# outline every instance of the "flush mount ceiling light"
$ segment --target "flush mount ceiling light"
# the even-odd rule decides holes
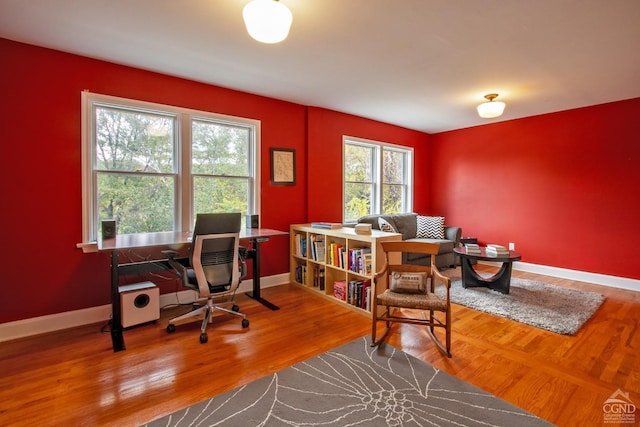
[[[493,118],[498,117],[502,115],[505,107],[505,103],[493,100],[499,95],[497,94],[489,94],[484,96],[488,101],[477,106],[477,110],[480,117],[485,118]]]
[[[285,5],[276,0],[253,0],[243,8],[243,18],[248,32],[251,37],[258,41],[271,44],[280,42],[287,38],[292,21],[292,13]]]

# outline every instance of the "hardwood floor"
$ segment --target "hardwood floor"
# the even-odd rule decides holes
[[[91,325],[41,336],[0,343],[0,425],[23,426],[129,426],[141,424],[286,367],[369,333],[370,321],[365,317],[288,284],[263,290],[263,296],[281,307],[280,311],[271,311],[243,295],[237,299],[252,325],[243,331],[237,318],[218,318],[209,331],[209,343],[199,344],[199,329],[196,323],[179,326],[177,332],[169,335],[165,331],[167,319],[186,307],[163,310],[162,319],[156,323],[125,331],[126,351],[113,353],[109,333],[100,333],[101,325]],[[640,293],[518,272],[514,276],[540,280],[557,285],[604,293],[607,299],[592,319],[574,336],[563,336],[455,305],[453,309],[452,359],[442,357],[423,330],[413,325],[396,326],[387,342],[414,356],[560,426],[603,426],[603,402],[618,389],[629,393],[632,401],[640,407],[640,335],[639,331]]]

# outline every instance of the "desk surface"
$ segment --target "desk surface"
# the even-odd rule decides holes
[[[110,239],[98,239],[98,251],[109,251],[136,248],[144,247],[163,246],[180,246],[191,242],[191,232],[157,232],[153,233],[122,234]],[[261,228],[243,228],[240,231],[240,239],[267,239],[273,236],[279,236],[288,235],[288,232],[278,230]]]

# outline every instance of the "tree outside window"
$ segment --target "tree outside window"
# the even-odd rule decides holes
[[[192,164],[194,204],[194,212],[241,212],[246,215],[250,192],[251,172],[250,161],[250,131],[246,128],[230,126],[209,121],[195,120],[192,124]]]
[[[108,219],[116,219],[119,234],[149,232],[170,231],[174,229],[175,219],[175,206],[176,173],[174,141],[176,117],[130,111],[98,105],[95,109],[95,158],[96,200],[99,222]]]
[[[241,212],[243,218],[258,211],[257,157],[259,125],[257,121],[168,106],[99,95],[85,92],[83,96],[83,145],[84,167],[83,190],[83,238],[85,242],[95,241],[99,233],[101,220],[117,220],[118,234],[171,231],[187,231],[191,229],[197,213],[226,212]]]
[[[390,214],[408,212],[412,209],[411,197],[412,157],[412,149],[384,143],[349,137],[343,137],[344,167],[344,222],[355,222],[360,217],[371,214]]]

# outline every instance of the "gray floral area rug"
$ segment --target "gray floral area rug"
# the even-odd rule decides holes
[[[376,426],[550,426],[547,422],[471,385],[445,373],[389,345],[371,349],[368,338],[364,337],[292,366],[281,371],[154,421],[149,426]]]
[[[462,288],[460,268],[450,270],[443,270],[442,274],[451,278],[451,287],[450,294],[451,302],[488,313],[507,318],[539,328],[566,335],[574,335],[593,315],[604,301],[605,297],[598,293],[584,291],[551,285],[540,282],[511,277],[510,293],[506,295],[486,288]],[[488,277],[489,273],[478,273]]]

